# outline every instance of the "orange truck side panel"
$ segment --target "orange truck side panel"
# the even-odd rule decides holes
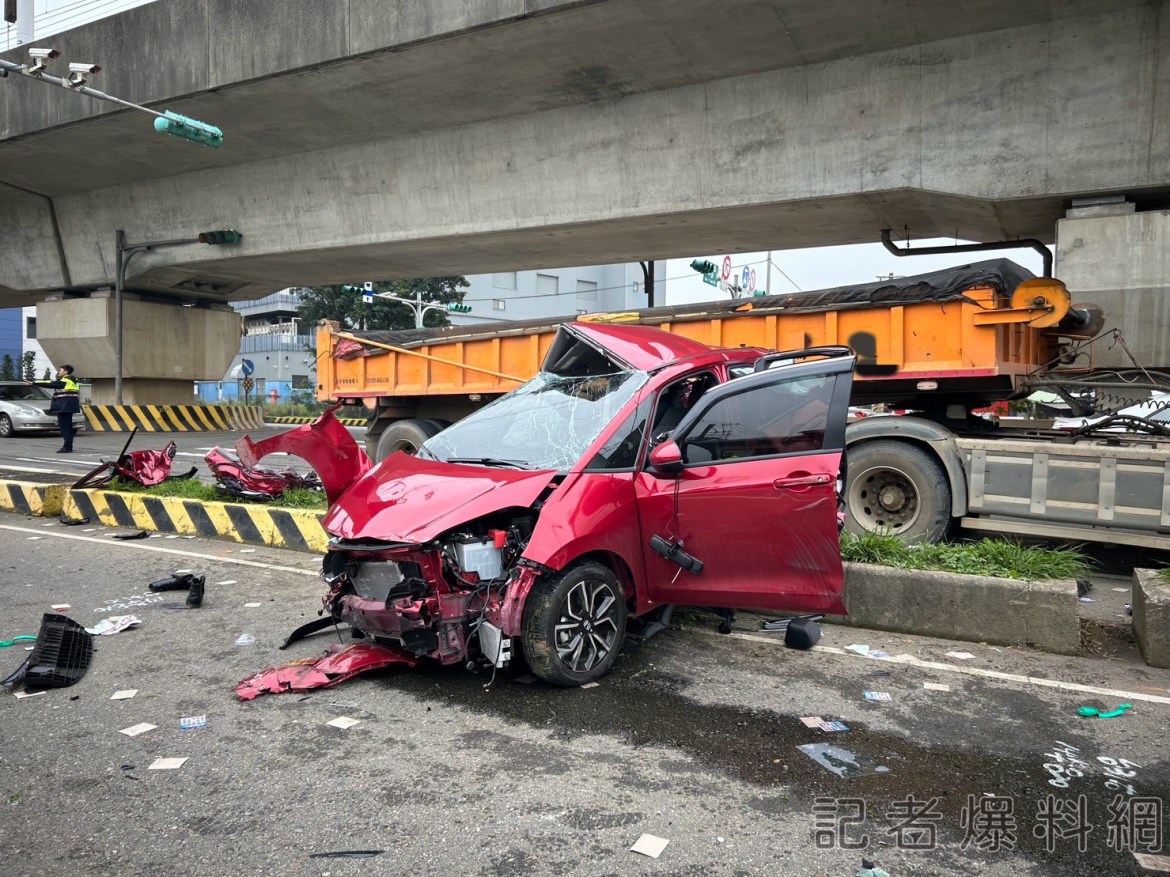
[[[1024,375],[1046,362],[1051,354],[1045,336],[1025,323],[976,326],[973,315],[987,308],[1004,308],[1009,303],[991,287],[973,287],[964,292],[969,301],[923,302],[893,306],[807,313],[787,313],[775,308],[755,308],[744,312],[671,321],[630,316],[629,322],[649,325],[714,346],[731,347],[748,346],[782,350],[821,345],[848,345],[858,352],[861,364],[895,366],[899,378],[932,378],[1014,376]],[[514,388],[517,383],[471,369],[427,360],[415,355],[379,350],[368,356],[339,361],[331,354],[338,340],[323,326],[318,333],[319,371],[318,398],[498,394]],[[492,333],[492,327],[469,327],[465,338],[438,338],[433,342],[410,347],[411,351],[525,379],[535,376],[556,333],[556,325]]]

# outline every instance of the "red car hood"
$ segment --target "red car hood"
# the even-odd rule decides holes
[[[354,483],[331,507],[323,522],[326,532],[345,539],[371,539],[419,544],[428,541],[461,524],[495,511],[511,507],[527,508],[538,498],[556,474],[554,470],[531,471],[442,463],[398,452],[389,457]]]

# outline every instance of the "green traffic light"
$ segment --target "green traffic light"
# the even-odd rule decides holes
[[[452,303],[448,304],[448,311],[455,313],[469,313],[472,309],[470,305]]]
[[[219,128],[178,114],[168,110],[160,117],[156,117],[153,124],[156,131],[217,148],[223,144],[223,133]]]
[[[206,231],[199,233],[197,240],[201,243],[212,245],[232,245],[240,243],[242,239],[242,233],[232,229],[216,230]]]
[[[717,267],[711,262],[707,260],[700,260],[696,259],[690,263],[690,267],[697,272],[704,275],[714,273],[717,271]]]

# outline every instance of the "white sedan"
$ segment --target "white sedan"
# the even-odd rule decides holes
[[[52,392],[23,382],[3,381],[0,385],[0,438],[10,438],[17,432],[48,431],[58,431],[57,415],[48,413],[52,397]],[[81,431],[85,425],[84,414],[78,413],[73,416],[75,431]]]

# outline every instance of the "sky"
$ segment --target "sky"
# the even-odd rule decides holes
[[[815,290],[844,285],[867,283],[890,276],[908,276],[989,259],[1008,258],[1038,275],[1042,269],[1041,257],[1035,250],[1025,248],[942,255],[899,257],[892,255],[879,243],[771,251],[771,294]],[[666,306],[716,300],[730,300],[731,295],[707,284],[689,265],[693,259],[708,260],[721,267],[725,254],[697,254],[691,259],[668,259],[666,270]],[[740,277],[744,267],[756,270],[756,289],[766,288],[769,252],[731,254],[732,277]],[[970,242],[947,239],[913,241],[912,247],[942,246]]]

